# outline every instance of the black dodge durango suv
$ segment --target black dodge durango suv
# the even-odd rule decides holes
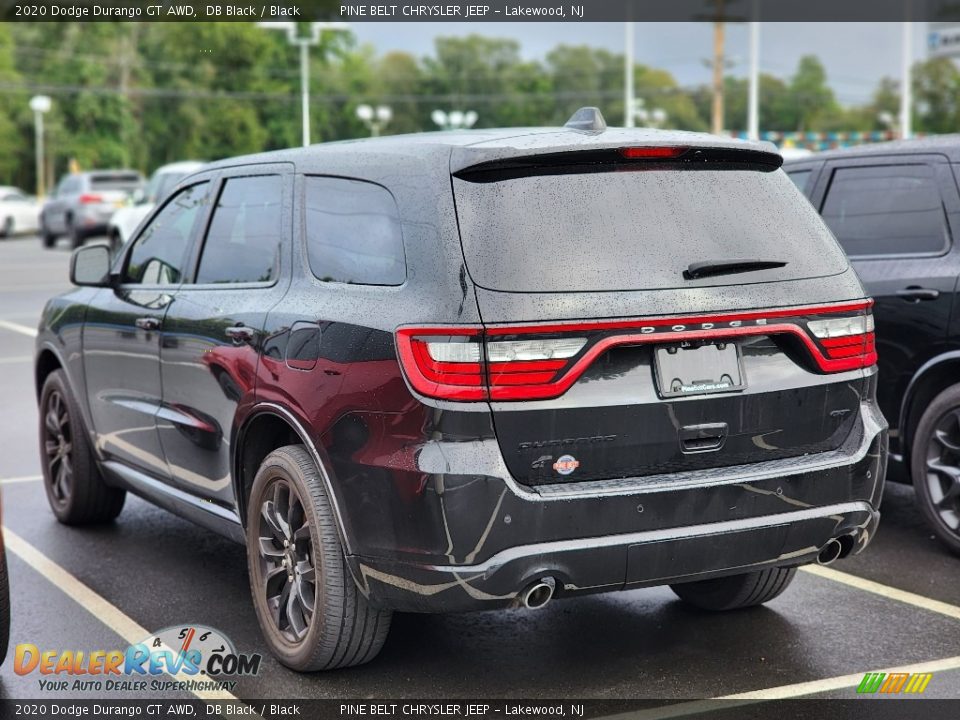
[[[780,595],[802,563],[828,562],[862,550],[876,532],[886,459],[886,423],[877,408],[871,303],[827,227],[783,172],[773,147],[687,133],[606,129],[597,111],[582,110],[563,128],[447,132],[330,144],[222,161],[188,178],[147,220],[110,267],[106,247],[84,247],[74,254],[70,273],[78,288],[49,302],[41,321],[36,366],[45,485],[55,516],[68,525],[110,521],[120,513],[127,490],[246,544],[253,601],[268,646],[283,663],[300,671],[349,666],[373,659],[386,639],[392,611],[443,612],[513,606],[542,607],[556,597],[668,584],[688,603],[716,611],[755,605]]]

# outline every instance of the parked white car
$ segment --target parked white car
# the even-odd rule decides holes
[[[10,186],[0,186],[0,237],[6,238],[18,233],[32,233],[37,231],[39,227],[40,204],[36,199],[18,188]]]
[[[117,210],[109,220],[107,233],[112,249],[116,250],[123,246],[134,233],[138,226],[183,178],[199,170],[205,163],[201,161],[183,161],[162,166],[154,172],[142,193],[135,197],[133,204]]]

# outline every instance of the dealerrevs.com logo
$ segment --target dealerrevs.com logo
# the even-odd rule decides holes
[[[214,628],[194,624],[168,627],[124,649],[86,651],[42,649],[31,643],[18,644],[15,649],[14,670],[18,675],[39,674],[38,686],[41,691],[174,691],[233,690],[237,683],[226,678],[259,674],[262,657],[259,653],[238,653],[230,639]]]

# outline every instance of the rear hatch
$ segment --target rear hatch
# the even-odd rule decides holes
[[[90,192],[84,196],[87,204],[97,204],[104,210],[122,207],[132,198],[134,192],[142,186],[143,180],[141,176],[136,173],[122,172],[113,172],[109,173],[93,173],[90,177]]]
[[[425,369],[429,395],[489,400],[503,457],[516,480],[532,485],[632,477],[745,464],[837,449],[857,426],[864,368],[875,362],[869,306],[842,253],[822,221],[779,168],[780,156],[753,150],[694,148],[630,147],[500,159],[456,171],[452,179],[466,265],[476,289],[483,329],[458,329],[454,335],[402,333],[400,347]]]

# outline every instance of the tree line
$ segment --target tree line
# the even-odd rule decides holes
[[[33,94],[51,95],[54,107],[46,117],[48,178],[60,175],[73,161],[80,167],[134,167],[148,172],[162,163],[191,158],[207,160],[299,144],[299,59],[284,35],[244,23],[0,23],[0,183],[34,187],[33,117],[27,103]],[[314,142],[361,137],[370,133],[354,112],[361,103],[390,105],[394,116],[383,132],[398,133],[435,129],[430,117],[433,110],[474,110],[478,115],[477,127],[560,125],[581,105],[598,105],[611,123],[623,123],[623,55],[598,47],[559,45],[539,60],[525,59],[516,40],[478,36],[436,38],[432,54],[419,58],[404,52],[376,53],[372,47],[359,45],[349,32],[327,32],[311,53],[311,127]],[[760,124],[762,130],[797,131],[883,130],[899,108],[898,82],[884,78],[867,104],[851,107],[838,103],[822,65],[816,57],[806,56],[788,79],[765,74],[760,77]],[[711,88],[682,86],[665,70],[638,64],[635,72],[636,94],[648,109],[663,109],[667,127],[703,131],[709,127]],[[951,60],[938,58],[914,66],[915,129],[933,133],[954,131],[960,120],[960,72]],[[725,83],[725,127],[738,131],[746,128],[747,80],[729,76]]]

